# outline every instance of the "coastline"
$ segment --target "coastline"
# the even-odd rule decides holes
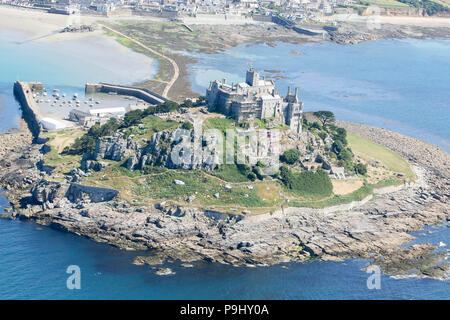
[[[342,222],[342,212],[325,212],[320,210],[300,208],[289,209],[290,212],[239,220],[232,216],[218,215],[189,208],[163,207],[159,209],[143,207],[134,207],[119,201],[101,204],[78,203],[74,205],[63,201],[59,207],[42,209],[36,206],[14,211],[14,217],[30,220],[58,229],[75,233],[100,242],[105,242],[128,250],[145,249],[160,249],[156,256],[142,257],[136,262],[151,264],[169,259],[179,259],[185,261],[205,260],[240,265],[265,265],[288,261],[303,261],[315,258],[326,260],[339,260],[357,256],[369,258],[371,254],[386,255],[395,251],[398,247],[411,239],[407,232],[421,229],[424,225],[441,223],[443,219],[449,221],[448,201],[450,192],[445,182],[449,180],[449,155],[440,149],[422,141],[391,132],[387,130],[348,122],[338,122],[349,131],[368,138],[399,153],[412,164],[421,178],[417,184],[385,195],[378,195],[374,201],[370,201],[350,210]],[[36,168],[40,155],[40,145],[32,145],[25,139],[12,149],[5,149],[0,165],[4,170],[0,175],[1,184],[6,187],[9,198],[16,206],[22,198],[34,196],[28,190],[44,177]],[[16,172],[11,171],[16,163],[27,169]],[[18,156],[23,153],[28,155],[24,159]],[[26,130],[19,133],[27,137]]]
[[[212,22],[202,22],[189,24],[195,38],[184,40],[187,31],[182,25],[158,18],[135,16],[118,17],[78,16],[65,16],[36,11],[0,6],[0,29],[5,28],[30,33],[30,40],[46,43],[74,40],[94,43],[98,39],[110,42],[114,49],[121,50],[123,55],[132,50],[158,61],[158,71],[155,77],[134,83],[162,95],[167,82],[173,81],[169,98],[180,103],[187,97],[199,97],[198,93],[192,91],[189,79],[188,65],[197,61],[190,53],[217,53],[244,43],[251,44],[265,43],[274,47],[278,41],[296,44],[328,42],[343,44],[352,44],[383,39],[400,39],[413,38],[418,39],[437,38],[450,39],[450,19],[444,18],[392,17],[380,17],[376,22],[380,24],[374,27],[368,23],[367,17],[331,17],[341,24],[338,31],[329,31],[325,37],[303,35],[273,23],[263,22],[247,24],[224,24],[216,25]],[[53,34],[70,24],[105,24],[127,35],[129,22],[137,22],[149,29],[142,33],[149,41],[143,43],[174,62],[172,64],[157,55],[139,48],[120,37],[114,36],[99,27],[94,32]],[[166,24],[172,25],[170,29],[164,29]],[[329,23],[329,17],[323,23]],[[162,29],[158,29],[160,24]],[[139,32],[144,30],[134,30]]]
[[[1,170],[0,179],[1,186],[6,189],[5,194],[13,205],[12,212],[8,217],[29,220],[58,230],[70,232],[126,250],[151,250],[152,254],[136,257],[135,264],[161,265],[166,261],[180,260],[184,262],[205,261],[236,265],[262,266],[295,261],[306,261],[313,259],[342,261],[351,258],[378,259],[397,255],[400,246],[413,239],[409,232],[420,230],[426,225],[448,224],[450,217],[448,206],[450,191],[446,183],[450,178],[450,156],[439,148],[422,141],[386,130],[355,123],[338,121],[350,132],[365,135],[399,153],[408,160],[419,178],[416,182],[393,192],[375,195],[373,200],[366,199],[356,206],[346,211],[302,208],[287,208],[282,212],[262,214],[246,217],[216,213],[178,206],[160,205],[156,207],[134,206],[120,200],[96,203],[82,202],[71,203],[64,198],[59,199],[54,205],[47,201],[44,205],[29,205],[23,209],[19,209],[21,202],[28,197],[50,197],[51,193],[42,189],[29,190],[46,176],[32,164],[39,163],[41,145],[27,143],[8,154],[0,163]],[[434,264],[418,275],[448,279],[448,263],[444,262],[445,269],[436,269]],[[431,247],[426,247],[428,254],[436,258]],[[411,259],[417,258],[412,250],[407,253]],[[14,165],[19,164],[26,169],[17,171]],[[28,150],[26,158],[20,156],[22,150]]]

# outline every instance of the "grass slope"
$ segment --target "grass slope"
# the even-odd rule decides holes
[[[400,173],[405,175],[409,180],[415,180],[415,175],[410,166],[407,162],[396,153],[382,146],[371,141],[356,135],[348,133],[347,137],[349,145],[354,152],[360,153],[374,160],[378,160],[391,170],[396,173]]]

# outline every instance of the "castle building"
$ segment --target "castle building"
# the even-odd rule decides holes
[[[272,80],[261,79],[258,71],[251,68],[246,72],[246,81],[235,84],[227,84],[225,78],[221,81],[217,80],[211,82],[209,87],[206,91],[206,100],[209,111],[222,113],[240,122],[258,119],[266,119],[285,124],[290,126],[291,130],[299,134],[302,129],[302,123],[303,103],[298,100],[298,89],[296,88],[293,94],[288,87],[288,93],[284,98],[277,93],[275,87],[275,82]]]

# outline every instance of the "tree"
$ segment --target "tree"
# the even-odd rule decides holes
[[[364,175],[367,173],[367,169],[366,165],[365,165],[362,163],[357,163],[355,166],[355,171],[357,174]]]
[[[285,185],[286,187],[291,188],[293,183],[294,177],[292,173],[289,169],[289,168],[285,166],[281,166],[280,171],[280,177],[282,181]]]
[[[193,103],[192,100],[188,99],[186,99],[181,106],[187,108],[191,108],[193,107]]]
[[[138,110],[133,110],[126,113],[124,117],[123,123],[123,127],[127,128],[133,125],[135,125],[141,122],[142,117],[144,113],[142,110],[136,109]]]
[[[321,122],[323,126],[325,126],[329,123],[334,121],[335,119],[334,113],[330,111],[316,111],[318,112],[314,112],[314,116],[318,118]]]
[[[344,149],[344,146],[340,140],[336,140],[333,144],[332,146],[332,150],[335,154],[339,155]]]
[[[346,136],[347,138],[347,133],[345,129],[343,128],[337,128],[334,134],[333,133],[333,138],[335,141],[339,140],[345,147],[348,143],[347,142]]]
[[[291,165],[297,162],[301,154],[299,150],[295,149],[289,149],[283,153],[280,160],[288,164],[292,164]]]

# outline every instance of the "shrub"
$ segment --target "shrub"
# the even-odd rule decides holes
[[[280,158],[281,161],[291,165],[297,162],[301,154],[299,150],[295,149],[291,149],[286,151],[285,151]]]
[[[264,179],[264,175],[262,173],[260,168],[256,166],[254,167],[253,167],[252,171],[256,176],[259,180],[263,180]]]
[[[367,173],[367,169],[366,165],[363,164],[363,163],[359,163],[354,166],[355,170],[356,173],[358,174],[365,175]]]
[[[251,181],[255,181],[257,177],[256,174],[255,174],[252,172],[250,172],[247,177],[249,177],[247,178]]]
[[[193,128],[193,126],[191,122],[186,121],[186,123],[185,121],[181,127],[183,129],[188,130],[192,130]]]
[[[129,126],[135,125],[141,123],[144,113],[143,111],[138,109],[139,110],[133,110],[126,113],[124,117],[122,126],[126,128],[131,127]]]

